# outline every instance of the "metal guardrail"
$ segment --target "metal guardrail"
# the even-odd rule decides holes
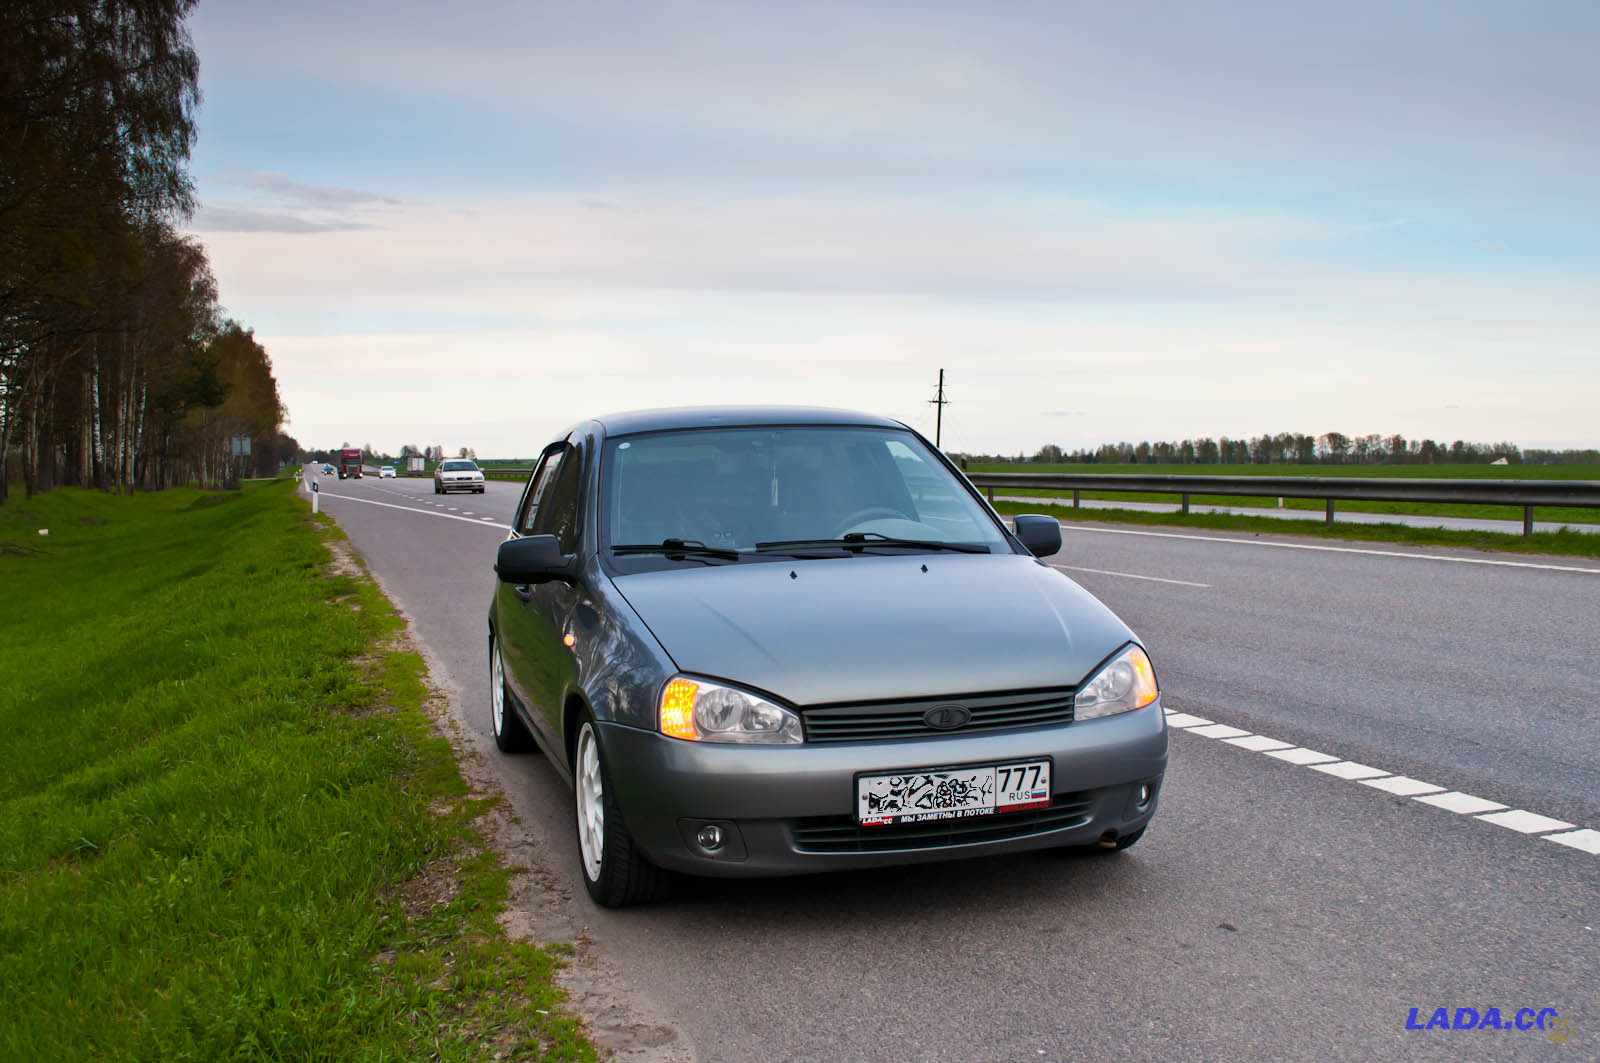
[[[1600,481],[1548,480],[1501,480],[1394,478],[1104,474],[1099,476],[1032,473],[970,473],[968,478],[975,486],[985,489],[992,503],[995,488],[1072,491],[1072,506],[1078,507],[1081,492],[1175,494],[1181,496],[1181,513],[1189,513],[1191,495],[1219,495],[1310,498],[1325,500],[1325,524],[1334,523],[1336,501],[1395,501],[1417,503],[1496,505],[1523,508],[1523,535],[1532,535],[1534,506],[1600,508]]]

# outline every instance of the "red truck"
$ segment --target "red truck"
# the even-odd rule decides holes
[[[340,479],[351,478],[362,478],[362,451],[358,448],[345,448],[340,450],[338,469],[338,475]]]

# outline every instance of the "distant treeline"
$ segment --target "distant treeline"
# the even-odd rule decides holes
[[[1290,433],[1233,439],[1228,437],[1187,439],[1177,442],[1108,443],[1092,449],[1065,450],[1053,444],[1042,447],[1033,455],[962,454],[969,461],[998,463],[1217,464],[1382,465],[1409,464],[1487,464],[1503,459],[1510,464],[1600,464],[1600,449],[1570,450],[1522,449],[1512,442],[1474,443],[1457,440],[1446,444],[1429,439],[1409,440],[1399,434],[1354,436],[1331,432],[1318,436]]]
[[[224,316],[204,249],[176,229],[193,210],[192,184],[186,166],[195,133],[198,61],[183,23],[194,0],[9,0],[0,7],[0,359],[0,500],[18,466],[28,495],[64,484],[133,490],[189,481],[218,486],[242,474],[271,472],[298,448],[279,432],[285,415],[266,352],[248,329]],[[234,456],[238,438],[246,454]]]

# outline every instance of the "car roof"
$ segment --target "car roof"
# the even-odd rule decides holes
[[[792,406],[699,406],[629,411],[609,414],[594,419],[604,428],[607,437],[643,432],[680,429],[745,426],[842,425],[893,428],[904,428],[901,422],[871,414],[841,409]]]

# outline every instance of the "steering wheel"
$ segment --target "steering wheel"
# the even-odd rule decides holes
[[[842,518],[833,537],[838,538],[865,520],[877,518],[907,519],[903,512],[886,506],[869,506],[855,511]]]

